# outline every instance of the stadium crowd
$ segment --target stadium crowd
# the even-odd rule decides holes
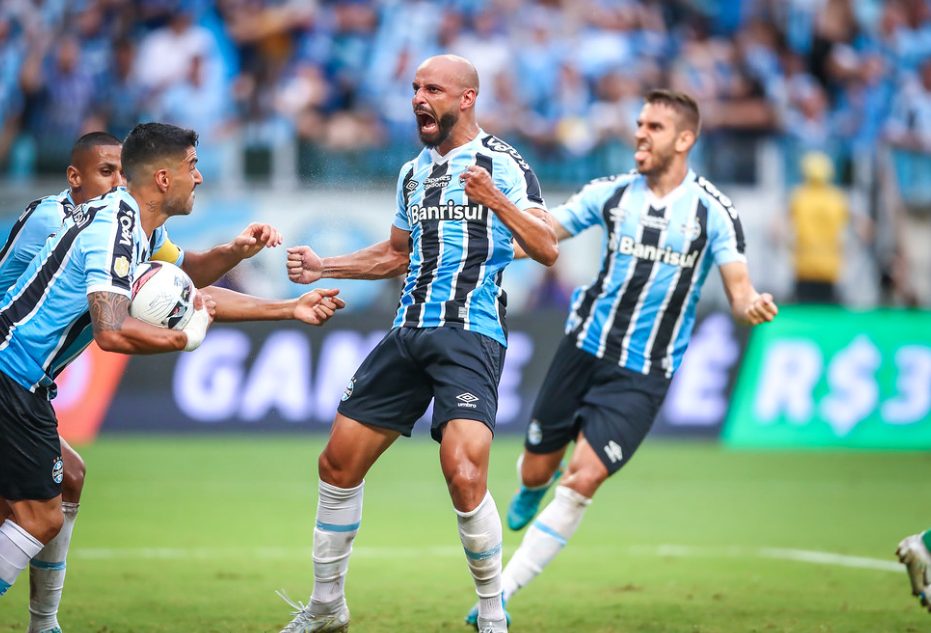
[[[70,143],[83,131],[102,127],[121,137],[140,119],[164,120],[199,130],[206,146],[236,130],[251,144],[268,146],[296,137],[331,151],[411,143],[409,79],[419,61],[442,50],[459,53],[474,61],[483,80],[479,117],[486,130],[542,151],[582,157],[607,139],[630,138],[644,88],[665,85],[691,93],[702,104],[706,133],[726,133],[739,159],[743,139],[776,134],[803,148],[819,148],[840,159],[884,140],[926,152],[931,150],[931,5],[925,0],[720,1],[582,0],[455,0],[442,3],[412,0],[5,0],[0,8],[0,160],[8,169],[58,171]]]
[[[926,261],[913,262],[928,231],[931,183],[924,175],[931,167],[931,3],[927,0],[670,0],[453,0],[441,3],[422,0],[4,0],[0,5],[0,175],[60,174],[73,141],[83,132],[101,128],[122,138],[137,121],[159,120],[198,130],[200,167],[212,183],[231,155],[238,155],[249,173],[249,156],[271,156],[279,148],[297,148],[297,154],[284,154],[298,174],[326,184],[356,173],[364,181],[393,183],[397,163],[416,151],[410,113],[411,78],[420,61],[439,52],[454,52],[473,61],[482,79],[478,116],[483,128],[515,144],[548,187],[574,188],[592,177],[632,168],[630,142],[645,90],[662,85],[694,95],[702,107],[703,133],[692,159],[698,171],[718,182],[758,184],[769,168],[759,163],[761,141],[782,149],[783,186],[802,181],[799,157],[813,149],[832,157],[837,178],[847,185],[866,172],[862,211],[877,221],[879,239],[873,255],[889,285]],[[904,199],[909,210],[891,218],[880,180]]]

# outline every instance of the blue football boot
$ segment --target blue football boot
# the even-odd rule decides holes
[[[563,461],[546,484],[536,488],[528,488],[522,484],[513,497],[509,505],[507,515],[507,524],[510,529],[516,531],[526,526],[535,516],[539,509],[539,505],[549,489],[563,474],[565,465]]]

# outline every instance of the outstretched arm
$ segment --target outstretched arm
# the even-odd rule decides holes
[[[95,341],[102,350],[127,354],[143,354],[194,349],[203,337],[203,332],[196,333],[184,330],[174,330],[156,327],[143,322],[129,316],[130,299],[118,293],[99,291],[88,293],[88,302]],[[206,324],[202,327],[205,331],[213,317],[214,304],[209,295],[199,293],[195,298],[195,307],[206,312]]]
[[[491,176],[484,168],[473,165],[464,171],[460,178],[465,183],[465,192],[471,201],[477,202],[494,212],[511,231],[516,242],[527,255],[542,264],[550,267],[558,258],[558,247],[555,233],[547,218],[548,214],[541,208],[532,208],[525,212],[516,206],[495,186]]]
[[[574,236],[564,227],[550,214],[546,214],[546,218],[552,227],[555,233],[557,241],[562,241]],[[514,255],[514,259],[523,259],[528,257],[528,255],[521,245],[515,240],[513,244]]]
[[[315,289],[295,299],[279,301],[264,299],[236,292],[225,288],[211,287],[206,289],[216,302],[215,320],[223,322],[286,320],[297,320],[312,325],[322,325],[339,310],[345,307],[345,303],[336,296],[340,291],[336,289]]]
[[[216,282],[221,277],[243,260],[254,256],[264,248],[273,248],[282,244],[282,238],[277,229],[267,224],[252,223],[230,242],[216,246],[205,252],[186,252],[181,267],[191,278],[197,288],[202,288]]]
[[[747,265],[742,262],[732,262],[722,265],[719,269],[732,312],[733,317],[739,322],[751,325],[772,321],[778,313],[778,308],[774,302],[771,293],[758,293],[751,282]]]
[[[289,279],[294,283],[310,284],[322,278],[363,279],[383,279],[397,276],[406,272],[410,258],[410,233],[392,225],[390,238],[350,254],[323,258],[318,255],[308,246],[289,247],[287,266]]]

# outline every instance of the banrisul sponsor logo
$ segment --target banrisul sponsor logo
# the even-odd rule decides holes
[[[422,205],[416,204],[410,207],[411,224],[426,221],[484,221],[486,216],[485,209],[482,205],[472,204],[458,204],[451,201],[444,204],[434,205]]]
[[[612,244],[612,249],[624,255],[628,255],[641,259],[687,268],[693,268],[700,252],[684,253],[668,247],[662,248],[637,242],[629,236],[621,236],[617,244]]]

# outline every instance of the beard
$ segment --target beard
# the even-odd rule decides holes
[[[193,210],[194,201],[193,192],[188,197],[182,198],[173,198],[164,202],[163,209],[167,216],[171,217],[178,216],[183,216],[190,215]]]
[[[637,164],[637,171],[642,175],[649,177],[656,177],[666,172],[669,168],[675,156],[674,152],[671,151],[667,153],[660,153],[651,152],[652,161],[650,167],[644,168]]]
[[[437,122],[437,130],[432,134],[428,134],[418,131],[419,138],[425,147],[432,149],[440,145],[447,140],[453,128],[458,121],[458,116],[452,113],[446,113],[439,118]]]

